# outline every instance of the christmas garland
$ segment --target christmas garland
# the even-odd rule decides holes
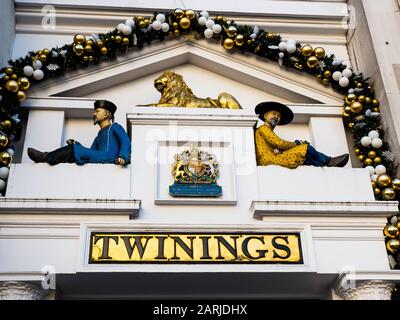
[[[20,103],[26,99],[26,93],[30,86],[47,79],[63,75],[68,71],[115,59],[118,54],[124,53],[133,48],[139,49],[154,42],[189,34],[197,39],[204,38],[220,43],[227,51],[237,51],[254,54],[263,58],[278,62],[282,66],[306,72],[316,77],[323,85],[332,87],[344,95],[343,118],[346,125],[353,133],[354,143],[354,151],[363,165],[370,173],[372,186],[377,200],[400,200],[400,180],[395,177],[394,156],[385,140],[385,134],[380,122],[380,108],[373,89],[362,74],[356,74],[334,55],[327,55],[322,47],[313,48],[309,45],[302,45],[292,38],[284,42],[278,34],[261,29],[256,26],[239,25],[221,16],[210,18],[206,10],[199,13],[192,10],[176,9],[170,13],[156,13],[151,17],[135,16],[118,25],[115,29],[105,34],[95,34],[88,38],[81,34],[74,35],[73,43],[51,49],[44,49],[36,52],[32,51],[24,58],[9,62],[9,66],[0,70],[0,191],[4,192],[9,171],[8,167],[12,161],[13,151],[9,144],[19,139],[21,130],[20,111]],[[399,236],[400,220],[394,215],[384,230],[386,238],[386,246],[390,256],[392,266],[400,265],[400,241]]]

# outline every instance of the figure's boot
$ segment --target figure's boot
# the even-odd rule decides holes
[[[40,163],[47,162],[47,152],[42,152],[33,148],[28,148],[27,153],[30,159],[36,163]]]
[[[328,162],[327,166],[330,167],[344,167],[347,163],[349,159],[349,154],[343,154],[343,155],[336,157],[332,157],[330,161]]]

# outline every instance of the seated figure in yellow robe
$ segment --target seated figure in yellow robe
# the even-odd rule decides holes
[[[289,124],[294,118],[293,112],[285,105],[274,102],[263,102],[256,106],[255,111],[264,124],[256,129],[255,136],[257,162],[259,166],[278,165],[293,169],[303,165],[309,165],[321,167],[325,166],[332,167],[342,167],[346,165],[349,159],[349,154],[344,154],[337,157],[330,157],[314,149],[308,142],[297,140],[293,142],[286,141],[277,136],[273,131],[276,126]]]

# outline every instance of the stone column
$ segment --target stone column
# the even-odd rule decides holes
[[[0,282],[0,300],[41,300],[48,299],[48,296],[51,291],[43,289],[41,285],[37,283],[32,282],[10,281]]]
[[[347,288],[343,287],[343,286],[337,289],[336,292],[342,299],[347,300],[391,300],[392,292],[395,286],[395,284],[391,282],[385,281],[373,280],[375,281],[363,281],[357,282],[356,286],[352,288],[351,287]]]

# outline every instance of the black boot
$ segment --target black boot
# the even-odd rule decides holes
[[[47,162],[47,154],[46,152],[42,152],[33,148],[28,148],[27,153],[30,159],[34,161],[36,163],[40,163]]]
[[[347,163],[349,159],[349,154],[343,154],[343,155],[336,157],[331,158],[327,165],[329,167],[344,167]]]

